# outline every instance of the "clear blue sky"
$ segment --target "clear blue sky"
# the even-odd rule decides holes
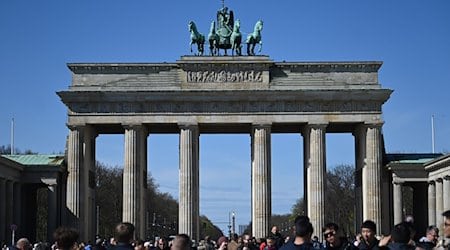
[[[37,1],[0,1],[0,145],[9,145],[11,118],[15,117],[15,146],[21,149],[29,149],[41,153],[63,152],[68,131],[66,127],[66,109],[54,92],[67,89],[72,76],[65,65],[70,62],[172,62],[189,53],[189,35],[187,25],[190,20],[194,20],[202,33],[206,33],[221,4],[220,0],[172,1],[143,1],[95,0],[63,1],[59,0]],[[249,33],[258,19],[264,20],[263,39],[264,45],[262,53],[268,55],[275,61],[364,61],[375,60],[384,62],[379,74],[382,86],[395,90],[390,99],[383,107],[385,124],[383,130],[387,152],[431,152],[431,115],[435,114],[436,152],[450,152],[450,102],[448,97],[450,82],[450,0],[421,1],[414,0],[342,1],[286,1],[226,0],[226,4],[241,21],[241,31]],[[201,135],[201,212],[225,230],[229,211],[237,211],[237,224],[246,224],[250,219],[250,137],[246,135]],[[272,135],[273,213],[288,213],[295,200],[302,195],[302,139],[299,134]],[[160,190],[178,196],[178,135],[149,135],[149,170],[160,186]],[[354,164],[353,139],[351,135],[327,135],[327,165],[332,167],[342,163]],[[111,165],[123,165],[123,135],[97,137],[97,159]]]

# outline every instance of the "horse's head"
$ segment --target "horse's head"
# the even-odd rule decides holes
[[[263,22],[264,21],[260,20],[256,22],[255,26],[254,31],[256,31],[260,32],[263,28]]]
[[[235,32],[239,32],[240,30],[240,21],[238,18],[234,23],[233,31]]]
[[[215,34],[216,33],[215,30],[215,23],[214,19],[211,23],[210,28],[210,34]]]
[[[188,25],[190,33],[191,32],[196,30],[196,28],[195,23],[192,21],[190,21]]]

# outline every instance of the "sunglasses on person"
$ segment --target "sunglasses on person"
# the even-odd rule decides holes
[[[335,235],[336,233],[332,231],[331,232],[327,232],[323,234],[325,238],[328,238]]]

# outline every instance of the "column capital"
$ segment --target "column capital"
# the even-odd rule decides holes
[[[384,126],[384,122],[366,122],[360,125],[365,128],[380,128],[378,129],[382,128],[383,124]]]
[[[437,182],[442,183],[443,182],[443,178],[438,178],[434,181]]]
[[[272,127],[272,123],[252,123],[252,128],[266,128],[270,129]]]
[[[144,125],[140,123],[123,123],[121,124],[123,128],[128,129],[142,129],[140,128],[144,127]]]
[[[178,127],[181,129],[198,129],[198,123],[178,123]]]
[[[308,132],[312,129],[317,129],[326,130],[326,129],[328,125],[328,123],[309,123],[305,125],[302,130],[302,133],[310,133]]]
[[[428,183],[428,185],[435,185],[435,180],[429,180]]]
[[[393,180],[392,183],[394,185],[402,185],[406,182],[399,180]]]
[[[81,130],[85,128],[85,124],[66,124],[66,125],[69,129],[73,131],[74,130]]]
[[[445,176],[442,178],[446,181],[450,181],[450,175],[446,175],[448,176]]]

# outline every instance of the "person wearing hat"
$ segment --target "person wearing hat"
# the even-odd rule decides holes
[[[379,248],[378,246],[379,242],[377,238],[375,237],[376,233],[376,225],[373,221],[369,220],[367,220],[362,223],[361,230],[361,240],[357,246],[359,250],[378,250]]]
[[[222,236],[217,240],[216,249],[223,250],[227,250],[228,243],[228,239],[224,236]]]

